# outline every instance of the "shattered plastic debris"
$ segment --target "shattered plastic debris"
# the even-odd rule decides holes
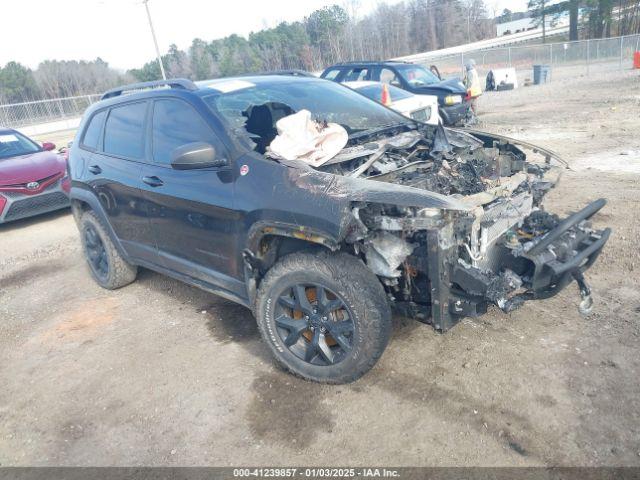
[[[285,117],[276,122],[276,126],[278,134],[269,147],[269,152],[274,156],[288,160],[301,160],[315,167],[319,167],[335,156],[346,146],[348,139],[348,134],[342,126],[334,123],[320,123],[313,120],[308,110],[301,110],[296,113]]]

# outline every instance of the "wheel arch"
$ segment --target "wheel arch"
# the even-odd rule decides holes
[[[72,187],[70,193],[70,197],[72,213],[77,225],[80,226],[80,218],[85,211],[91,211],[96,214],[105,228],[110,238],[120,255],[129,263],[133,263],[115,233],[110,223],[103,207],[94,195],[87,191],[76,187]]]
[[[242,253],[244,262],[245,276],[248,294],[252,304],[255,300],[257,289],[262,279],[270,268],[281,258],[292,253],[305,251],[312,252],[326,251],[333,252],[340,250],[340,244],[334,237],[317,229],[282,223],[258,222],[249,231],[246,246]]]

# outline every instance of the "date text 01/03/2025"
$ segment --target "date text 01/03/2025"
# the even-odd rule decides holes
[[[382,468],[362,468],[358,469],[352,468],[306,468],[302,469],[296,468],[241,468],[233,470],[233,477],[252,477],[275,478],[293,478],[297,477],[308,478],[353,478],[357,477],[368,478],[396,478],[400,476],[397,470]]]

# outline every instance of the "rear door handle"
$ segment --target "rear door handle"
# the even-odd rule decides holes
[[[93,165],[88,167],[89,172],[90,172],[95,175],[99,174],[103,171],[102,170],[99,165]]]
[[[143,182],[148,185],[152,187],[158,187],[163,185],[163,181],[156,176],[144,176],[142,179]]]

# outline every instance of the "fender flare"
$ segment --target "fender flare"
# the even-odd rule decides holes
[[[259,248],[261,240],[266,236],[279,236],[292,238],[318,244],[328,248],[333,251],[338,250],[340,242],[334,237],[321,230],[299,225],[277,222],[260,221],[253,224],[249,230],[247,237],[246,247],[251,253],[256,254]]]
[[[339,250],[339,242],[332,236],[317,229],[310,228],[303,226],[279,222],[260,221],[253,224],[248,231],[247,240],[245,247],[242,253],[244,264],[244,268],[245,282],[251,306],[253,306],[256,298],[258,278],[255,273],[261,268],[262,261],[257,258],[259,251],[262,239],[268,236],[291,238],[296,239],[323,246],[333,251]]]
[[[108,217],[102,205],[93,193],[81,188],[72,186],[69,195],[72,205],[72,209],[75,201],[86,204],[99,218],[106,230],[111,240],[115,246],[119,254],[129,263],[133,263],[130,258],[113,229],[108,219]]]

